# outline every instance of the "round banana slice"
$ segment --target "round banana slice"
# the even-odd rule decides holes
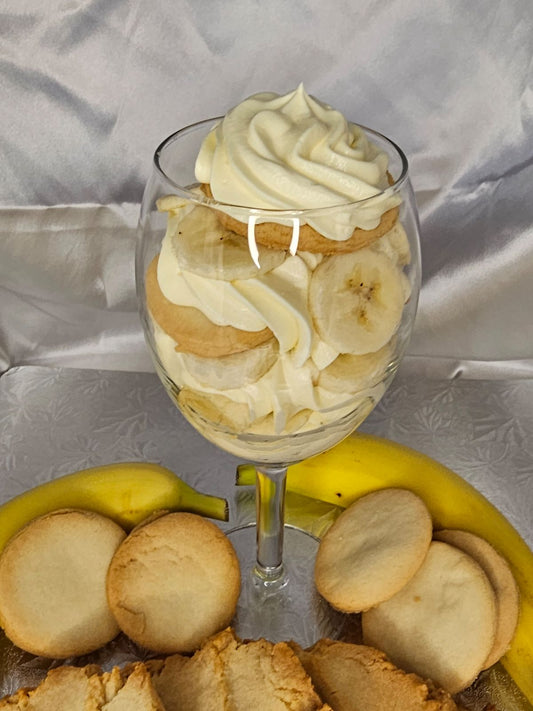
[[[183,388],[178,395],[178,405],[186,416],[193,421],[200,431],[208,429],[211,424],[230,430],[234,433],[240,433],[246,430],[250,423],[250,411],[248,405],[234,401],[224,395],[203,393],[194,390],[190,388]]]
[[[251,278],[271,270],[283,263],[286,255],[284,251],[259,246],[258,269],[251,256],[246,238],[223,227],[220,223],[214,210],[206,207],[198,206],[185,215],[176,225],[176,231],[173,236],[173,246],[181,269],[206,277],[228,281]]]
[[[344,354],[339,355],[328,367],[321,371],[318,381],[318,385],[332,392],[347,393],[353,393],[368,388],[377,383],[382,381],[386,371],[393,359],[393,349],[390,342],[376,352],[362,355]]]
[[[184,366],[197,381],[205,386],[219,390],[224,390],[241,387],[255,382],[270,369],[276,360],[278,352],[277,340],[273,339],[264,344],[242,352],[216,358],[203,357],[186,353],[182,354]]]
[[[157,199],[156,203],[158,211],[163,212],[167,212],[176,214],[184,210],[189,210],[194,207],[194,203],[189,199],[185,199],[174,194],[167,194]],[[201,201],[205,196],[200,186],[190,188],[190,192],[195,195]]]
[[[389,341],[399,326],[404,302],[404,291],[401,270],[392,263],[388,257],[368,247],[349,254],[329,256],[316,268],[311,277],[309,293],[309,307],[317,330],[321,338],[340,353],[359,355],[378,351]]]
[[[372,247],[374,250],[382,252],[388,256],[393,262],[402,266],[411,263],[411,251],[407,235],[403,226],[398,220],[391,230],[373,243]]]
[[[272,412],[258,419],[251,423],[249,430],[252,434],[265,435],[293,434],[305,427],[312,413],[311,409],[302,409],[289,418],[285,424],[281,432],[278,432],[276,428],[276,418]]]

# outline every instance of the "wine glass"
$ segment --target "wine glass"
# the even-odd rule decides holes
[[[195,161],[203,141],[220,117],[190,125],[169,136],[156,150],[152,171],[142,201],[136,259],[136,281],[145,337],[157,372],[166,390],[187,420],[208,440],[256,467],[256,525],[228,532],[241,559],[243,587],[235,625],[242,637],[291,638],[308,645],[320,636],[333,635],[336,622],[323,608],[313,586],[313,561],[317,545],[315,538],[283,524],[287,466],[329,449],[357,428],[376,406],[397,371],[414,322],[420,285],[420,262],[418,218],[404,153],[393,142],[371,129],[360,128],[388,158],[389,187],[373,197],[351,203],[311,209],[266,210],[217,202],[195,178]],[[362,223],[366,228],[356,230],[357,248],[344,252],[342,238]]]

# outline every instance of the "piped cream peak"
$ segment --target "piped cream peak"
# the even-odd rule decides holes
[[[382,195],[388,186],[387,176],[388,156],[371,142],[360,127],[346,120],[342,113],[310,96],[301,82],[294,91],[281,95],[268,92],[255,94],[231,109],[204,140],[196,162],[196,176],[200,183],[208,183],[215,200],[230,205],[266,209],[318,209],[349,205],[375,197],[374,205],[350,210],[351,219],[337,220],[346,228],[329,230],[321,224],[321,218],[317,215],[317,226],[323,227],[318,231],[332,239],[346,239],[356,226],[368,229],[375,227],[381,216],[390,206],[390,196]],[[334,224],[330,215],[324,223]]]

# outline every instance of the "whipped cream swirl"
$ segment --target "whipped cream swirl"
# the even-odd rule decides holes
[[[265,209],[289,210],[296,209],[317,209],[350,204],[350,208],[339,209],[307,220],[315,229],[328,238],[339,240],[348,239],[355,228],[374,229],[385,211],[399,202],[391,193],[387,176],[388,156],[369,140],[360,127],[347,121],[341,113],[309,96],[301,84],[295,91],[283,96],[270,93],[255,94],[232,109],[205,138],[196,161],[196,177],[200,182],[209,184],[214,198],[228,205],[225,209],[238,219],[243,219],[238,210],[232,212],[229,205]]]

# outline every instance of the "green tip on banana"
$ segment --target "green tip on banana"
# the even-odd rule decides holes
[[[128,531],[155,512],[160,511],[186,511],[222,521],[229,520],[229,507],[226,499],[200,492],[187,484],[169,469],[153,463],[125,462],[91,468],[57,478],[38,486],[8,501],[0,507],[0,553],[12,536],[33,519],[61,508],[76,508],[90,510],[109,517]]]

